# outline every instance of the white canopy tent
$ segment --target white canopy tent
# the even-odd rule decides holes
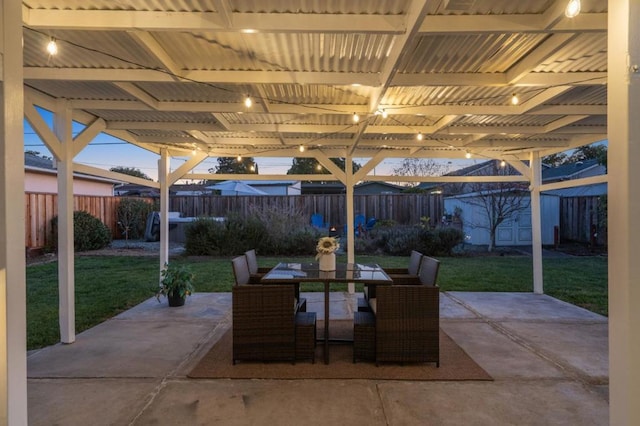
[[[640,344],[637,277],[638,267],[632,256],[640,242],[640,233],[631,221],[640,203],[640,194],[631,190],[638,173],[633,167],[640,124],[630,118],[637,114],[637,38],[633,24],[640,16],[637,3],[626,0],[582,0],[582,13],[571,20],[563,15],[567,0],[530,0],[512,3],[498,0],[369,2],[344,0],[303,3],[278,0],[259,2],[230,1],[180,2],[180,9],[150,1],[94,1],[25,0],[21,3],[0,0],[2,101],[1,184],[0,310],[3,314],[2,333],[6,351],[1,354],[0,423],[26,424],[26,392],[24,268],[23,246],[23,225],[21,143],[24,116],[58,161],[59,191],[60,318],[63,343],[75,341],[71,174],[76,171],[146,184],[142,181],[72,161],[99,133],[107,133],[158,155],[158,182],[150,183],[161,190],[161,213],[168,214],[168,187],[187,174],[191,179],[326,180],[326,175],[213,175],[188,172],[208,157],[313,157],[347,188],[348,259],[353,260],[353,186],[360,181],[398,181],[403,179],[371,173],[385,159],[407,157],[453,159],[473,157],[505,159],[522,174],[515,177],[404,178],[408,181],[527,181],[532,188],[534,292],[543,293],[539,203],[540,190],[561,188],[562,184],[540,185],[540,157],[609,138],[609,205],[617,207],[610,215],[611,424],[640,424],[640,408],[632,403],[640,391]],[[167,228],[163,231],[159,269],[168,259]],[[44,108],[55,114],[52,130],[35,108]],[[50,57],[44,50],[53,37],[58,44],[58,54]],[[170,171],[170,157],[185,157],[183,166]],[[606,177],[572,182],[565,186],[604,182]],[[80,135],[72,136],[72,121],[86,125]],[[352,159],[367,159],[361,170],[352,172]],[[346,159],[344,172],[330,160],[337,157]],[[250,109],[241,104],[248,94],[255,103]]]

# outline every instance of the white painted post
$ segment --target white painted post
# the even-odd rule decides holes
[[[609,345],[609,367],[610,425],[640,425],[640,405],[638,401],[640,390],[640,229],[637,222],[640,217],[640,168],[638,164],[640,160],[640,37],[640,2],[633,0],[609,0],[608,5],[608,151],[608,173],[609,177],[608,194],[608,215]]]
[[[75,281],[74,264],[73,193],[73,156],[72,119],[71,109],[66,101],[59,101],[54,112],[54,132],[61,143],[61,157],[57,162],[58,206],[58,264],[59,308],[59,319],[61,339],[61,343],[73,343],[75,339]]]
[[[348,241],[347,248],[347,263],[355,263],[355,242],[354,213],[354,179],[352,158],[349,154],[345,159],[345,181],[346,193],[347,215],[347,237]],[[355,283],[348,283],[348,290],[350,294],[355,292]]]
[[[161,153],[161,157],[158,161],[158,175],[160,187],[160,270],[162,270],[165,264],[169,262],[169,224],[168,220],[169,202],[169,185],[170,159],[167,149],[162,149]]]
[[[542,237],[541,214],[541,201],[540,197],[541,175],[541,160],[538,152],[532,152],[530,156],[531,179],[530,184],[531,208],[532,242],[533,283],[533,291],[537,294],[543,294],[543,276],[542,253]]]
[[[25,257],[23,249],[25,245],[24,188],[23,119],[24,121],[22,30],[22,2],[7,0],[0,0],[0,49],[2,53],[0,61],[0,98],[0,424],[19,425],[28,425],[27,400],[26,330],[26,290]]]

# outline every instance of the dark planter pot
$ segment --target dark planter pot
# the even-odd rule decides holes
[[[176,307],[183,306],[185,303],[185,297],[180,297],[179,295],[176,295],[172,296],[167,296],[169,306],[172,307]]]

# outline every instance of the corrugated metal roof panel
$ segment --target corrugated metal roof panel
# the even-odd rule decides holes
[[[385,15],[390,14],[402,14],[407,8],[408,0],[387,1],[389,0],[332,0],[326,1],[308,0],[304,1],[283,0],[266,2],[262,0],[230,0],[231,8],[236,11],[240,12],[301,13],[328,13],[351,14],[360,14],[364,13]]]
[[[137,99],[111,83],[86,81],[74,82],[62,80],[29,80],[28,85],[37,90],[55,97],[59,97],[71,100],[101,100],[132,101]]]
[[[399,73],[442,73],[447,72],[486,73],[505,72],[519,60],[548,36],[541,34],[476,34],[448,35],[425,35],[417,38],[409,50],[412,54],[406,56],[399,67]]]
[[[427,86],[405,87],[396,86],[389,89],[385,95],[382,102],[384,104],[407,106],[424,105],[510,105],[512,95],[514,92],[514,87],[472,86]],[[518,93],[521,103],[536,95],[541,89],[529,89],[529,91]],[[425,84],[428,84],[428,76],[425,74]],[[392,108],[389,113],[393,113]]]
[[[464,126],[469,126],[473,125],[478,126],[544,126],[558,119],[558,117],[553,115],[511,115],[507,116],[493,115],[475,115],[473,116],[465,116],[458,119],[451,127]]]
[[[153,35],[161,43],[173,60],[182,68],[193,70],[233,70],[347,72],[378,72],[381,68],[395,36],[386,34],[324,33],[261,33],[249,34],[229,32],[187,33],[170,33],[158,32]]]
[[[607,34],[599,32],[581,34],[568,43],[566,47],[558,51],[540,64],[540,65],[533,68],[532,72],[554,72],[558,73],[577,72],[602,72],[607,70]]]
[[[599,85],[597,86],[579,86],[572,88],[566,92],[552,99],[545,103],[547,105],[607,105],[607,85]]]

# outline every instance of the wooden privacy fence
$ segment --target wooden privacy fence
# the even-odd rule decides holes
[[[38,248],[54,245],[49,240],[51,236],[51,219],[58,215],[57,194],[33,193],[25,193],[25,244],[27,248]],[[120,230],[117,224],[117,206],[123,197],[95,196],[82,196],[76,195],[73,201],[73,211],[85,211],[98,218],[111,230],[112,238],[120,238]],[[152,203],[152,198],[141,198]]]
[[[180,212],[182,217],[198,217],[205,216],[224,217],[233,211],[246,216],[255,210],[274,209],[304,216],[309,223],[312,214],[319,213],[323,215],[325,222],[333,226],[341,227],[346,224],[346,195],[296,195],[287,196],[170,196],[169,210]],[[443,214],[443,203],[441,195],[419,194],[383,194],[379,195],[354,195],[354,214],[363,214],[367,219],[374,217],[379,220],[389,219],[401,224],[418,224],[422,217],[429,217],[432,225],[438,224]],[[25,236],[27,249],[54,245],[49,240],[51,233],[51,219],[57,215],[57,194],[25,193]],[[122,197],[82,196],[74,196],[74,210],[84,210],[101,220],[111,230],[113,238],[120,238],[120,230],[117,224],[117,207]],[[153,202],[150,197],[142,200]]]
[[[562,197],[560,200],[560,240],[602,245],[606,245],[607,241],[606,222],[603,226],[603,216],[606,220],[606,212],[602,211],[600,196],[584,196],[582,197]]]
[[[222,217],[226,216],[231,212],[237,212],[242,215],[249,215],[252,211],[270,209],[293,212],[304,216],[310,222],[311,215],[315,213],[322,214],[325,222],[333,226],[342,226],[346,224],[346,195],[325,195],[266,196],[190,196],[170,197],[170,211],[180,211],[183,217],[194,217],[207,216]],[[354,209],[355,215],[362,214],[368,219],[373,217],[379,220],[389,219],[401,224],[419,224],[422,217],[429,217],[432,225],[438,224],[443,214],[443,201],[441,195],[419,194],[378,194],[374,195],[354,195]]]

